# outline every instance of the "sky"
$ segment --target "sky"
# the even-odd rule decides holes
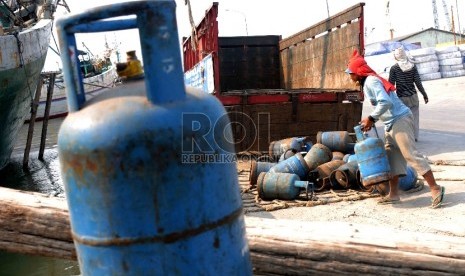
[[[285,38],[295,33],[321,21],[328,17],[333,15],[363,1],[343,0],[224,0],[217,0],[219,11],[218,20],[220,36],[265,35],[280,35]],[[426,0],[409,1],[405,0],[365,0],[365,31],[366,44],[390,39],[390,29],[394,29],[394,38],[423,30],[434,26],[432,1]],[[83,41],[91,52],[98,55],[104,48],[105,36],[109,44],[118,46],[124,62],[126,51],[135,49],[140,53],[139,39],[137,30],[130,30],[122,32],[77,35],[78,47]],[[461,29],[465,30],[465,0],[436,0],[440,29],[447,29],[447,22],[442,2],[446,2],[449,18],[454,17],[454,23],[457,33],[459,24]],[[189,36],[191,28],[189,21],[188,10],[184,0],[175,0],[177,7],[176,12],[179,37]],[[72,13],[82,12],[93,7],[121,2],[123,0],[102,0],[96,1],[66,0]],[[199,23],[207,9],[211,7],[213,0],[190,0],[195,25]],[[49,52],[47,63],[50,67],[58,66],[59,58],[56,54]],[[62,9],[55,13],[56,17],[64,16],[67,12]],[[386,5],[389,1],[389,11],[388,16]],[[54,46],[53,40],[50,45]]]

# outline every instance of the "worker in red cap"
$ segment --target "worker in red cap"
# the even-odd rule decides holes
[[[430,188],[432,199],[431,208],[438,208],[443,203],[445,188],[437,184],[429,164],[425,158],[419,153],[416,147],[414,133],[414,121],[412,113],[408,107],[401,101],[397,95],[395,86],[385,79],[381,77],[374,71],[370,68],[364,58],[355,50],[349,61],[348,66],[345,72],[349,74],[352,81],[361,85],[365,98],[369,100],[374,109],[369,116],[362,118],[360,123],[363,131],[369,131],[379,119],[385,126],[385,147],[388,157],[391,170],[391,178],[389,182],[390,189],[389,194],[379,200],[379,204],[395,204],[400,202],[400,198],[398,190],[399,176],[405,176],[407,172],[407,163],[416,170],[418,174],[423,176]]]

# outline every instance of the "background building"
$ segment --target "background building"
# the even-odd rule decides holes
[[[448,31],[437,29],[432,27],[430,28],[400,37],[394,38],[394,41],[405,42],[418,45],[422,48],[431,47],[437,47],[449,45],[454,45],[462,43],[465,43],[465,36],[460,34]]]

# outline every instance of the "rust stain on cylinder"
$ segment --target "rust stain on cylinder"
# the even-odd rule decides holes
[[[342,171],[336,171],[335,174],[336,179],[340,185],[344,187],[344,188],[348,188],[349,186],[349,178],[346,172]]]
[[[323,178],[327,177],[335,170],[342,165],[346,163],[345,162],[341,160],[332,160],[334,161],[327,162],[317,167],[317,170],[321,178]]]

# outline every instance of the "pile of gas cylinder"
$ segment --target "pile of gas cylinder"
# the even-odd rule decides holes
[[[329,131],[325,132],[319,131],[316,137],[316,141],[314,145],[309,137],[293,137],[271,142],[269,146],[269,154],[251,161],[249,182],[252,187],[256,187],[260,198],[266,200],[280,199],[285,200],[294,200],[304,191],[307,199],[311,199],[314,194],[323,191],[332,189],[337,190],[346,190],[351,189],[372,192],[381,184],[386,189],[390,176],[390,169],[383,141],[379,138],[369,137],[364,134],[350,133],[346,131]],[[417,180],[417,173],[409,166],[407,176],[400,178],[399,185],[400,190],[409,190],[414,186]]]

